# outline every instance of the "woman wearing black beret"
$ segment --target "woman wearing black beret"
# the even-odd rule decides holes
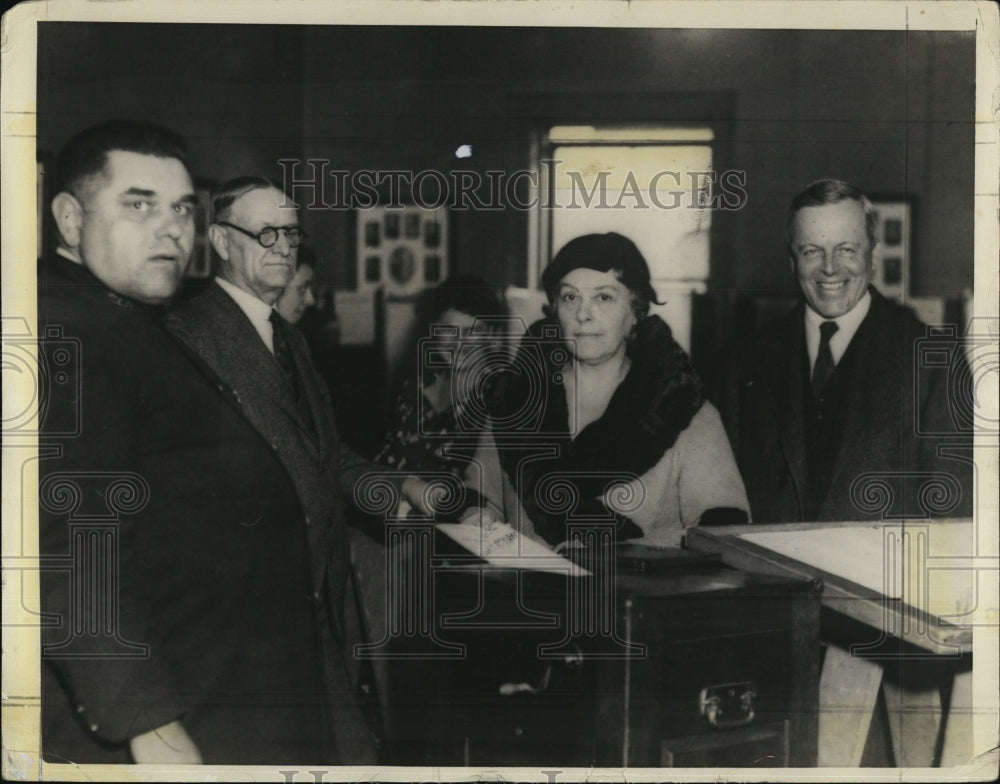
[[[679,546],[685,529],[700,523],[746,523],[750,505],[717,409],[704,399],[701,382],[663,319],[648,313],[656,298],[645,259],[631,240],[617,233],[583,235],[564,245],[541,278],[549,300],[549,317],[533,325],[522,340],[516,362],[497,386],[492,406],[493,430],[484,437],[476,460],[482,477],[475,482],[486,517],[508,522],[527,535],[556,545],[566,540],[568,519],[615,519],[618,540],[631,539],[652,546]]]

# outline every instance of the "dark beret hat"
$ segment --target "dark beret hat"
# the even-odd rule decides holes
[[[656,294],[651,285],[648,265],[635,244],[625,236],[613,232],[604,234],[590,234],[575,238],[562,247],[544,271],[542,277],[542,285],[550,297],[554,296],[564,276],[576,268],[586,268],[601,272],[615,271],[621,281],[633,294],[650,303],[657,303]]]

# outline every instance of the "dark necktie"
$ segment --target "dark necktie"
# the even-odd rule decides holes
[[[835,321],[824,321],[820,326],[821,339],[811,381],[814,398],[818,400],[835,369],[835,365],[830,347],[830,339],[839,328]]]
[[[297,409],[303,421],[311,426],[312,421],[309,407],[291,351],[287,331],[289,326],[276,311],[272,309],[269,319],[272,326],[274,356],[280,367],[291,392]]]

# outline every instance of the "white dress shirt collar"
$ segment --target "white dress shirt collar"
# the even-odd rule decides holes
[[[273,327],[270,321],[272,307],[255,296],[239,288],[233,284],[217,276],[215,281],[236,303],[245,314],[270,352],[274,354],[273,343]]]
[[[837,322],[838,330],[830,339],[830,349],[835,365],[839,362],[868,312],[871,302],[871,294],[866,290],[863,296],[855,306],[847,313],[835,319],[825,319],[806,303],[805,312],[805,330],[806,344],[809,360],[810,375],[815,364],[821,339],[820,326],[823,322],[831,320]]]
[[[82,260],[76,255],[72,252],[65,248],[61,247],[56,247],[56,254],[61,256],[77,264],[82,265]]]

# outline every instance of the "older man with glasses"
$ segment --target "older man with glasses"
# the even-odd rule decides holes
[[[357,634],[357,622],[348,609],[349,548],[341,501],[342,494],[351,497],[354,483],[370,470],[385,471],[355,455],[339,442],[329,395],[313,364],[304,338],[272,307],[295,273],[297,250],[306,235],[299,225],[297,209],[278,184],[265,178],[250,176],[230,180],[213,196],[213,220],[207,234],[220,259],[217,279],[200,295],[182,304],[167,316],[167,327],[205,361],[225,384],[224,393],[232,396],[284,465],[299,495],[301,518],[287,522],[304,526],[309,540],[312,578],[309,596],[302,597],[314,606],[323,641],[332,733],[341,765],[374,763],[374,748],[356,699],[355,672],[349,653]],[[413,502],[421,497],[423,486],[418,479],[400,477],[401,491]]]

